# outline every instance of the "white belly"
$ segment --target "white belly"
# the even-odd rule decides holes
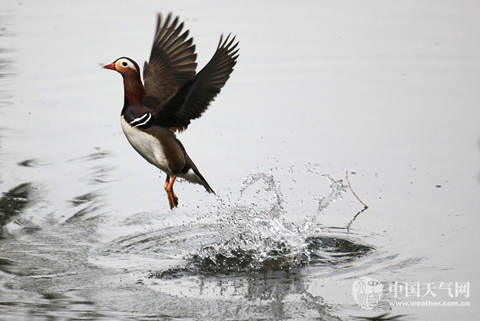
[[[143,157],[149,162],[162,170],[167,173],[169,173],[168,163],[166,158],[162,147],[158,140],[154,137],[136,128],[130,126],[125,120],[123,116],[121,116],[121,126],[124,133],[130,143],[135,150]]]

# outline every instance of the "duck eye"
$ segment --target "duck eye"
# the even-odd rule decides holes
[[[128,63],[127,65],[127,62],[123,61],[125,62],[122,62],[122,66],[127,67]]]

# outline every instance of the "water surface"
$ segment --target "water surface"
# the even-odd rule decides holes
[[[478,225],[480,173],[479,57],[478,6],[471,1],[370,1],[359,3],[351,1],[293,4],[289,2],[261,3],[128,2],[116,1],[71,3],[67,2],[6,1],[0,17],[0,192],[0,318],[7,320],[374,320],[469,320],[478,315]],[[239,63],[224,90],[200,120],[196,120],[180,138],[218,196],[208,195],[199,187],[182,182],[175,186],[181,206],[170,212],[163,188],[163,175],[148,165],[131,149],[120,130],[119,115],[123,100],[120,76],[97,67],[125,55],[141,62],[148,57],[156,12],[173,11],[185,19],[196,42],[200,66],[209,60],[220,33],[235,32],[242,43]],[[388,284],[396,282],[470,282],[470,307],[458,308],[393,307],[385,303],[370,311],[359,308],[352,294],[353,281],[367,276]],[[347,187],[345,168],[355,191],[370,208],[356,216],[363,207]]]

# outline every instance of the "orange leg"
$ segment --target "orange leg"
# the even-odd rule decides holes
[[[169,205],[171,209],[173,208],[172,203],[173,205],[173,201],[171,197],[170,193],[168,189],[168,186],[170,182],[170,176],[168,175],[167,174],[164,186],[165,191],[166,191],[169,204]]]
[[[170,176],[168,175],[167,174],[164,186],[165,190],[167,189],[170,179]]]
[[[172,194],[175,205],[176,206],[178,206],[178,198],[176,194],[174,193],[173,186],[171,188],[171,194]]]
[[[173,185],[176,179],[177,175],[173,175],[172,178],[169,183],[168,187],[167,187],[169,191],[173,201],[175,208],[178,204],[178,198],[175,194],[173,190]]]
[[[163,189],[164,187],[166,192],[168,185],[169,182],[170,184],[170,175],[167,175],[167,177],[165,177],[165,185],[163,185]]]
[[[170,178],[167,174],[167,178],[165,184],[165,188],[169,202],[170,208],[172,209],[178,205],[178,199],[176,195],[174,194],[173,189],[173,185],[175,181],[176,177],[176,175],[173,175],[171,179]]]

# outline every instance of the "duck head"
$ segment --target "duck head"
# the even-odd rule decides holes
[[[102,68],[107,69],[114,70],[118,72],[124,76],[132,76],[136,77],[140,75],[140,70],[138,64],[133,60],[127,57],[121,57],[116,60],[112,63],[107,65],[102,66]]]
[[[141,106],[144,95],[144,88],[140,76],[140,71],[139,67],[137,63],[131,59],[127,57],[121,57],[116,60],[112,63],[107,65],[102,66],[102,68],[107,69],[114,70],[120,73],[123,77],[125,102],[124,106]]]

